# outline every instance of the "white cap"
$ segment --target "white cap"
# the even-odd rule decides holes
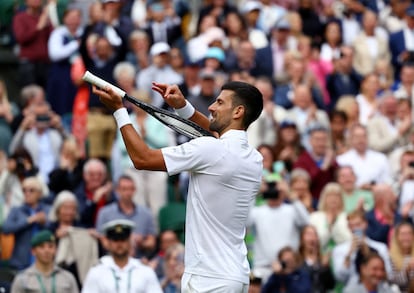
[[[169,52],[171,48],[170,47],[167,43],[163,42],[157,42],[151,46],[150,53],[151,56],[155,56],[160,54],[163,53],[167,53]]]
[[[260,2],[259,1],[255,1],[251,0],[246,2],[242,9],[242,13],[248,13],[254,10],[261,10],[262,6]]]

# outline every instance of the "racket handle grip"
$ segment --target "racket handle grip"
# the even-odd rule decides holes
[[[118,95],[123,98],[124,98],[125,94],[127,94],[123,90],[108,82],[102,79],[88,71],[86,71],[82,78],[83,80],[96,86],[103,89],[103,88],[108,87],[112,88],[113,91]]]

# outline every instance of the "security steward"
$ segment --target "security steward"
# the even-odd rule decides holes
[[[32,253],[35,258],[34,264],[17,275],[13,281],[11,291],[11,293],[23,293],[27,292],[46,293],[60,293],[66,292],[75,293],[79,292],[78,286],[74,277],[71,273],[55,265],[56,246],[55,237],[49,230],[42,230],[34,235],[31,240]]]
[[[122,219],[111,221],[104,225],[103,229],[107,248],[109,255],[104,256],[100,259],[100,263],[90,269],[87,275],[82,289],[82,293],[101,293],[105,292],[122,293],[162,293],[161,287],[154,271],[149,267],[144,265],[137,259],[131,258],[132,248],[132,242],[130,237],[134,227],[134,222]]]

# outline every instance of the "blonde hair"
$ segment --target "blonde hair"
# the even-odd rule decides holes
[[[389,252],[390,250],[390,257],[395,267],[399,270],[405,269],[403,268],[404,262],[404,256],[398,243],[397,239],[397,235],[399,232],[402,226],[408,226],[410,227],[412,232],[414,233],[414,228],[410,223],[406,222],[400,222],[396,227],[392,236],[390,247]],[[413,242],[411,249],[411,257],[414,258],[414,244]]]
[[[71,191],[65,190],[58,193],[53,203],[53,204],[52,208],[51,208],[48,216],[50,221],[54,222],[58,221],[58,212],[62,204],[69,201],[75,202],[76,206],[78,206],[78,202],[76,196]],[[78,216],[79,215],[75,216],[78,217]]]
[[[322,190],[320,196],[318,207],[318,210],[323,211],[327,210],[326,209],[326,205],[325,205],[327,197],[332,194],[333,194],[337,195],[340,200],[342,208],[341,210],[343,210],[344,206],[343,198],[342,197],[342,190],[341,186],[337,183],[333,182],[329,182],[331,183],[326,184]]]

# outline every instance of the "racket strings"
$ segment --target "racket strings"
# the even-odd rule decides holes
[[[199,130],[194,127],[175,118],[161,113],[155,113],[155,115],[166,122],[170,127],[183,134],[186,134],[193,138],[195,138],[205,136],[205,134],[201,133]]]

